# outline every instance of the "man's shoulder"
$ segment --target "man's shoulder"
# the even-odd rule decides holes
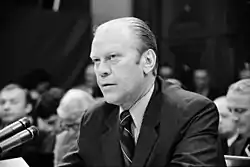
[[[110,114],[110,111],[114,110],[115,106],[116,108],[117,106],[107,103],[104,98],[99,98],[95,103],[95,104],[90,107],[86,112],[83,117],[83,122],[87,122],[90,118],[98,119],[102,119],[107,117],[108,114]]]
[[[163,97],[164,101],[169,103],[177,107],[178,109],[186,111],[187,110],[190,112],[200,110],[206,106],[210,104],[213,104],[213,102],[209,99],[208,98],[193,92],[185,90],[176,85],[170,83],[166,83],[162,88]]]

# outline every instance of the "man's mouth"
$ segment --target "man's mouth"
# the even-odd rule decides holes
[[[106,87],[113,86],[116,84],[112,84],[108,83],[106,84],[102,84],[102,87]]]

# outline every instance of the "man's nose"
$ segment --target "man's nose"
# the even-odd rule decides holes
[[[10,104],[9,103],[5,103],[3,106],[3,110],[5,111],[9,111],[10,107]]]
[[[108,76],[111,72],[110,66],[106,63],[105,62],[101,62],[97,68],[96,66],[96,71],[97,73],[100,77],[104,77]]]
[[[239,115],[234,112],[233,111],[232,118],[235,122],[239,121]]]

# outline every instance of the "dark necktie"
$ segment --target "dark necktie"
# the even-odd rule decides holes
[[[131,165],[133,157],[135,147],[135,143],[134,138],[132,134],[131,127],[132,122],[133,122],[132,116],[131,116],[129,111],[127,110],[125,111],[123,111],[120,116],[120,141],[121,149],[123,154],[125,165],[127,167]]]

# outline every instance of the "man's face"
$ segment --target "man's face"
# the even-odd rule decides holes
[[[229,111],[227,107],[226,100],[224,101],[226,102],[217,103],[216,105],[218,109],[220,118],[219,125],[219,133],[226,136],[230,137],[232,135],[236,133],[237,129],[236,123],[236,119],[234,115]]]
[[[234,116],[236,116],[236,121],[239,133],[245,136],[250,137],[250,96],[238,94],[239,93],[230,92],[227,95],[227,99],[228,107],[229,111],[233,113]]]
[[[194,80],[196,88],[204,88],[208,86],[209,79],[208,76],[207,71],[203,70],[196,70],[194,74]]]
[[[28,105],[26,104],[26,100],[25,91],[19,88],[13,88],[15,89],[7,90],[3,90],[0,95],[0,103],[2,107],[2,112],[1,117],[2,121],[6,123],[10,123],[15,121],[25,116],[29,111]]]
[[[132,96],[136,94],[141,91],[141,85],[143,85],[144,74],[139,53],[137,49],[139,41],[128,28],[121,27],[117,28],[118,27],[111,27],[97,31],[92,44],[91,57],[94,63],[94,67],[97,78],[97,82],[107,102],[118,105],[131,101]]]

